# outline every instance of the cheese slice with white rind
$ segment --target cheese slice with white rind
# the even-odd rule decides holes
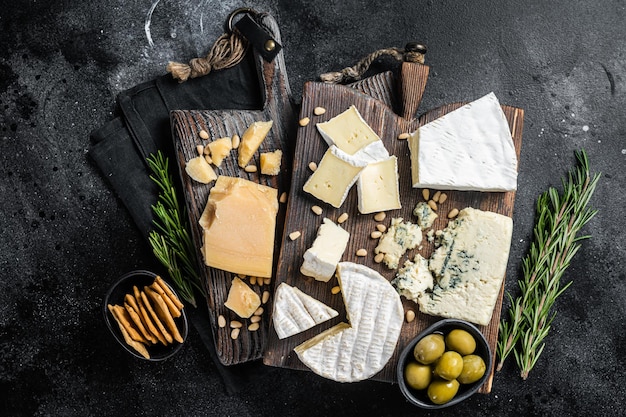
[[[303,292],[296,287],[291,286],[285,283],[281,283],[276,291],[274,299],[273,322],[275,330],[280,340],[295,335],[337,316],[338,312],[320,301]]]
[[[346,308],[349,324],[341,323],[310,339],[294,349],[300,360],[316,374],[340,382],[355,382],[367,379],[378,373],[388,362],[395,350],[403,322],[403,307],[399,295],[390,283],[376,271],[366,266],[349,262],[339,262],[337,270],[337,275]]]

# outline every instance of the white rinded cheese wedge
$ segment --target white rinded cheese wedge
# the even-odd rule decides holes
[[[277,289],[274,298],[273,321],[274,328],[279,338],[282,339],[299,333],[337,316],[338,312],[325,304],[301,291],[297,287],[293,287],[285,283],[281,283]]]
[[[401,208],[397,162],[396,156],[392,156],[385,160],[368,164],[361,172],[357,181],[358,201],[358,209],[361,214],[366,214],[375,212],[392,210]]]
[[[464,208],[454,220],[449,222],[441,237],[441,245],[431,256],[429,267],[437,280],[432,292],[421,295],[418,299],[420,310],[427,314],[449,318],[463,319],[479,325],[488,325],[490,321],[505,276],[512,235],[512,218],[503,215],[471,208]]]
[[[317,123],[316,127],[329,146],[334,145],[349,155],[353,155],[358,151],[368,145],[380,140],[380,138],[372,129],[362,117],[354,105],[352,105],[347,110],[327,121],[328,122]]]
[[[346,248],[350,234],[340,226],[335,224],[329,218],[324,218],[322,225],[320,225],[316,238],[312,246],[303,255],[304,261],[300,269],[301,274],[312,277],[319,281],[328,282],[335,273],[336,268]]]
[[[384,367],[394,353],[403,323],[403,307],[399,295],[390,283],[379,273],[365,266],[349,262],[340,262],[337,269],[337,276],[340,284],[349,323],[341,323],[296,347],[295,351],[301,361],[318,375],[340,382],[356,382],[372,377]]]
[[[446,190],[503,191],[511,191],[517,189],[517,159],[511,133],[505,116],[495,94],[491,93],[479,99],[445,115],[419,128],[409,138],[413,187]]]
[[[336,156],[333,145],[325,153],[317,168],[312,174],[303,186],[303,190],[320,200],[325,202],[336,208],[341,207],[352,186],[356,181],[359,174],[363,169],[363,166],[355,166]]]

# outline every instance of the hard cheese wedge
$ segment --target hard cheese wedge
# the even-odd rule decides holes
[[[334,274],[337,266],[346,248],[350,235],[348,232],[338,225],[334,224],[330,219],[324,217],[322,225],[320,225],[316,238],[312,246],[303,255],[304,260],[300,270],[303,275],[313,277],[319,281],[328,282]]]
[[[363,169],[363,166],[354,166],[337,156],[334,151],[337,147],[331,146],[325,153],[317,168],[302,187],[304,191],[325,202],[337,208],[341,207],[351,187],[356,181],[359,174]]]
[[[273,124],[272,120],[267,121],[258,121],[251,124],[242,135],[240,144],[238,150],[238,165],[243,168],[248,164],[269,132]]]
[[[293,287],[283,282],[279,286],[276,291],[274,298],[273,320],[274,328],[279,338],[282,339],[299,333],[337,316],[338,312],[316,299],[304,293],[296,287]]]
[[[446,190],[502,191],[511,191],[517,189],[517,160],[514,146],[507,120],[495,95],[491,93],[479,99],[445,115],[421,127],[409,137],[409,141],[413,187]]]
[[[512,235],[512,218],[500,214],[471,208],[462,209],[456,219],[450,222],[444,230],[441,239],[441,245],[432,255],[429,264],[429,268],[436,278],[436,283],[432,291],[419,296],[418,303],[422,312],[437,316],[462,319],[481,325],[488,325],[492,315],[506,271]]]
[[[401,331],[403,320],[403,309],[400,297],[391,284],[381,275],[369,267],[349,262],[340,262],[337,269],[337,276],[340,284],[349,323],[341,323],[296,347],[295,351],[301,361],[314,372],[326,378],[341,382],[355,382],[372,377],[385,366],[393,354]]]
[[[225,176],[219,176],[210,192],[209,199],[199,222],[204,231],[202,251],[206,265],[227,271],[257,277],[271,277],[274,247],[276,217],[278,209],[277,189],[243,179]]]
[[[375,212],[392,210],[401,208],[397,162],[397,158],[394,155],[385,160],[368,164],[361,172],[357,180],[358,202],[358,209],[361,214],[366,214]]]

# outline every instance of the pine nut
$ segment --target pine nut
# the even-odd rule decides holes
[[[254,315],[250,318],[250,322],[253,323],[257,323],[261,321],[262,319],[263,318],[259,315]]]
[[[311,210],[317,215],[321,215],[323,211],[322,208],[316,205],[315,205],[311,207]]]
[[[253,314],[255,316],[260,316],[262,315],[264,311],[263,307],[258,307],[260,308],[257,308]]]
[[[213,162],[211,156],[207,154],[208,155],[204,155],[206,156],[204,157],[207,163],[212,164]]]
[[[338,294],[341,290],[339,286],[335,286],[331,288],[331,293],[334,295]]]
[[[204,130],[200,130],[199,133],[200,138],[204,139],[205,140],[209,139],[209,133]]]
[[[433,195],[432,200],[436,203],[438,203],[441,195],[441,193],[442,192],[438,191]]]
[[[386,226],[382,224],[378,224],[377,226],[376,224],[376,229],[382,233],[384,233],[387,229],[387,227]]]
[[[425,201],[428,201],[430,196],[430,192],[429,189],[423,189],[422,191],[422,195]]]
[[[439,204],[440,204],[444,203],[447,199],[447,194],[443,193],[442,193],[439,198]]]
[[[252,285],[256,285],[257,281],[257,277],[253,276],[251,277],[250,278],[250,284]]]
[[[218,325],[221,329],[222,328],[226,326],[226,320],[224,316],[223,315],[219,315],[218,318]]]
[[[234,320],[230,322],[230,327],[234,329],[236,328],[240,328],[242,327],[242,323],[240,321]]]
[[[458,215],[459,211],[458,209],[454,208],[448,213],[447,217],[450,219],[454,218]]]
[[[377,230],[372,232],[371,231],[370,237],[374,239],[378,239],[382,236],[382,232]]]
[[[301,236],[301,232],[299,231],[294,231],[289,234],[289,238],[293,241],[297,239]]]
[[[279,201],[281,203],[286,203],[288,198],[288,196],[287,192],[283,192],[280,196]]]
[[[363,248],[356,250],[356,256],[362,257],[367,256],[367,250]]]
[[[271,282],[271,278],[267,277],[266,276],[263,280],[263,284],[265,285],[269,285]]]
[[[386,213],[384,212],[380,212],[374,215],[374,220],[379,221],[379,222],[384,220],[386,217]]]
[[[410,136],[410,134],[408,133],[402,133],[398,135],[398,139],[401,140],[405,140],[409,138]]]
[[[323,107],[315,107],[313,113],[314,111],[314,114],[319,116],[320,115],[324,114],[326,111],[327,110]]]
[[[257,166],[255,165],[247,165],[244,169],[244,171],[249,173],[253,173],[257,172]]]
[[[199,156],[203,156],[204,152],[204,146],[202,145],[197,145],[196,148],[196,150]]]
[[[205,146],[203,152],[204,155],[210,155],[210,148],[207,146]]]
[[[317,168],[317,164],[314,162],[310,162],[308,165],[309,169],[314,172]]]
[[[428,200],[428,204],[432,210],[436,211],[437,209],[437,205],[435,201],[431,199],[432,200]]]
[[[265,304],[269,299],[270,295],[269,291],[264,291],[262,295],[262,303]]]
[[[233,328],[230,335],[231,337],[231,339],[236,340],[238,337],[240,333],[240,328]]]
[[[250,331],[254,331],[258,330],[260,326],[258,322],[254,323],[253,323],[248,326],[248,330]]]
[[[407,310],[406,313],[406,319],[407,323],[408,323],[412,322],[415,318],[415,312],[412,310]]]
[[[237,274],[236,276],[242,280],[244,280],[246,277],[246,275],[242,274]]]
[[[344,212],[338,217],[337,222],[339,224],[341,224],[345,222],[349,217],[348,213]]]
[[[374,261],[377,263],[381,263],[383,261],[384,257],[384,253],[380,252],[382,253],[378,253],[374,258]]]
[[[310,118],[306,117],[303,118],[299,120],[299,125],[302,127],[307,126],[309,124],[310,120]]]
[[[239,147],[240,143],[240,136],[236,134],[232,136],[231,141],[232,147],[233,149],[237,149]]]

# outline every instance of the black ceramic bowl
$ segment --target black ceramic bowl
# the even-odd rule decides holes
[[[400,355],[397,367],[397,378],[400,389],[407,400],[411,403],[419,407],[426,409],[439,409],[451,406],[460,403],[478,391],[490,375],[493,364],[493,356],[486,339],[482,333],[472,324],[466,321],[454,319],[443,319],[430,326],[409,342]],[[426,389],[420,390],[416,390],[408,386],[405,380],[404,373],[405,368],[408,363],[415,360],[413,351],[417,343],[426,336],[433,333],[442,333],[444,336],[454,329],[462,329],[468,331],[474,338],[476,342],[476,349],[474,354],[478,355],[485,361],[486,367],[485,373],[481,379],[472,384],[461,384],[457,393],[453,399],[446,403],[442,404],[436,404],[430,401]]]
[[[134,356],[143,360],[156,361],[162,361],[172,356],[179,351],[183,344],[187,337],[188,331],[188,322],[184,308],[180,317],[174,319],[183,340],[183,343],[176,342],[166,345],[160,343],[148,345],[147,349],[151,358],[147,359],[133,348],[127,344],[117,322],[108,308],[108,304],[119,305],[123,306],[126,294],[133,294],[133,287],[136,286],[141,290],[146,286],[152,285],[157,275],[152,272],[143,270],[136,270],[128,273],[124,275],[116,282],[111,287],[104,298],[103,309],[104,318],[107,325],[114,337],[124,349]],[[168,287],[178,296],[175,290],[168,283]]]

